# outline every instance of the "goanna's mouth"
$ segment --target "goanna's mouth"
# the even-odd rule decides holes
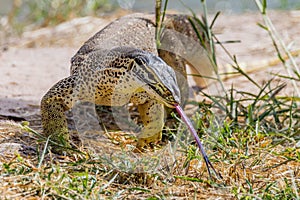
[[[180,103],[176,102],[163,102],[167,107],[171,108],[175,108],[176,106],[177,105]]]
[[[175,106],[179,104],[179,102],[175,100],[175,99],[170,91],[165,88],[164,91],[162,88],[158,89],[155,85],[149,84],[151,92],[152,93],[154,93],[155,98],[160,102],[167,106],[167,107],[174,108],[175,108]]]

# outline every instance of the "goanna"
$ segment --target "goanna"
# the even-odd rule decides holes
[[[161,140],[164,123],[164,106],[173,107],[175,103],[182,101],[182,95],[186,95],[183,85],[182,77],[186,77],[186,72],[185,65],[189,63],[195,72],[199,73],[203,69],[207,69],[208,62],[205,56],[201,59],[204,53],[195,51],[193,48],[199,44],[195,33],[188,19],[188,16],[182,15],[168,15],[164,24],[165,25],[161,35],[162,40],[165,45],[162,49],[157,49],[155,37],[155,30],[154,15],[136,14],[123,17],[113,22],[97,33],[85,43],[71,59],[71,75],[55,84],[43,97],[41,103],[41,111],[43,131],[46,136],[51,136],[51,139],[70,147],[69,139],[69,134],[65,111],[71,109],[77,100],[92,102],[99,105],[110,106],[120,106],[130,102],[137,105],[144,127],[138,137],[137,147],[142,148],[147,144],[156,142]],[[177,40],[178,34],[182,37],[193,38],[187,40],[194,42],[186,49],[184,44],[178,45],[181,40]],[[176,33],[170,32],[166,30],[172,30]]]

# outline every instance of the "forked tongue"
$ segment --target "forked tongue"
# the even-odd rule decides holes
[[[182,108],[181,108],[179,104],[175,104],[174,107],[175,105],[176,110],[179,114],[190,131],[194,137],[199,148],[206,165],[210,178],[211,176],[211,170],[209,169],[213,169],[212,170],[217,177],[221,179],[222,178],[220,174],[217,173],[210,161],[203,147],[199,137],[191,122],[184,112]]]

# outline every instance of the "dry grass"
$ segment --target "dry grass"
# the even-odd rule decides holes
[[[223,180],[210,180],[205,165],[194,146],[190,146],[184,153],[176,156],[176,163],[169,163],[161,169],[153,173],[145,172],[126,172],[107,164],[102,157],[88,150],[81,149],[83,153],[73,153],[69,155],[62,156],[42,151],[46,141],[39,138],[25,126],[9,121],[1,121],[1,127],[0,139],[1,144],[15,142],[41,150],[36,154],[31,154],[24,150],[12,152],[2,152],[0,159],[1,163],[0,174],[0,188],[1,198],[13,199],[30,198],[39,198],[50,199],[54,198],[65,199],[88,199],[111,198],[144,199],[202,199],[237,199],[253,198],[262,199],[296,199],[300,197],[298,193],[300,186],[300,150],[296,146],[296,141],[292,138],[286,138],[282,143],[274,142],[278,135],[274,137],[275,133],[264,133],[241,127],[236,127],[228,120],[218,130],[219,136],[203,136],[211,159],[217,171],[222,174]],[[218,128],[211,124],[205,131],[212,131]]]

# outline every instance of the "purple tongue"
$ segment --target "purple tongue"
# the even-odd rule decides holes
[[[216,176],[220,177],[221,179],[221,175],[217,173],[213,166],[209,160],[209,159],[203,147],[199,137],[191,122],[182,109],[179,104],[175,104],[174,107],[175,105],[176,110],[179,114],[183,120],[194,137],[199,148],[203,158],[206,164],[207,169],[210,176],[211,178],[211,173],[210,168],[212,169]]]

